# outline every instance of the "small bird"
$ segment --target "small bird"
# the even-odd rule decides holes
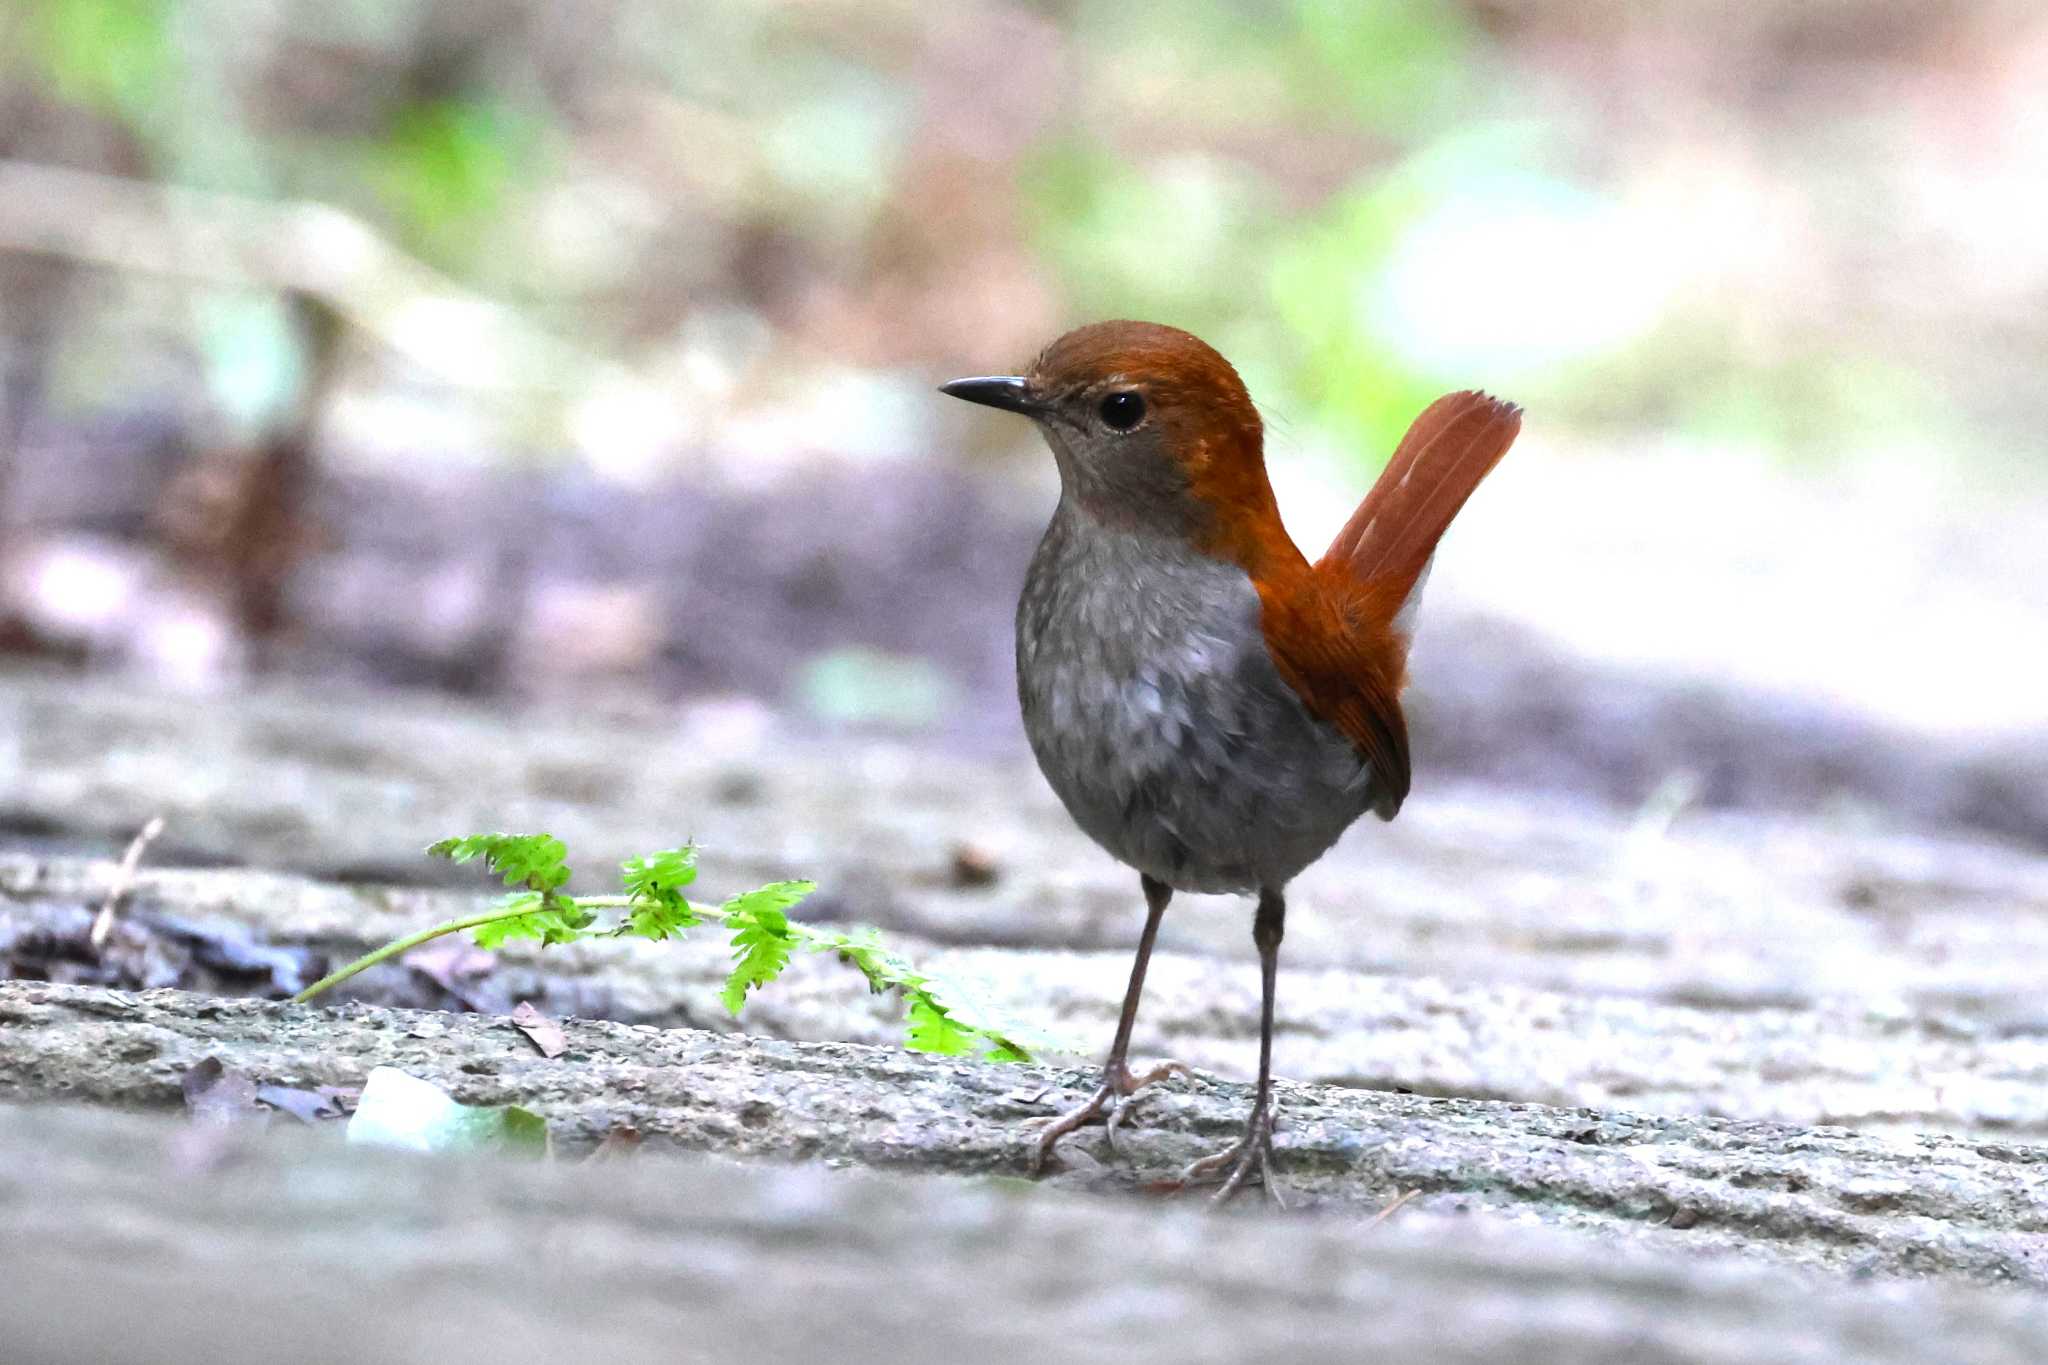
[[[1133,1073],[1126,1058],[1152,948],[1173,891],[1255,893],[1253,936],[1262,972],[1259,1070],[1253,1109],[1240,1139],[1182,1172],[1182,1186],[1219,1181],[1226,1200],[1253,1175],[1277,1198],[1270,1166],[1274,1115],[1271,1059],[1277,967],[1288,884],[1367,810],[1392,820],[1411,788],[1408,736],[1400,701],[1418,599],[1440,536],[1519,433],[1520,408],[1474,391],[1445,395],[1417,417],[1377,482],[1318,561],[1310,563],[1285,531],[1264,465],[1262,421],[1238,374],[1223,356],[1190,333],[1154,323],[1109,320],[1070,331],[1049,345],[1023,375],[964,378],[941,386],[944,394],[1031,417],[1053,452],[1061,480],[1060,500],[1028,569],[1016,616],[1017,678],[1025,731],[1044,776],[1082,830],[1139,876],[1148,912],[1101,1084],[1087,1103],[1055,1118],[1038,1139],[1041,1171],[1059,1138],[1092,1121],[1105,1122],[1111,1144],[1134,1096],[1185,1067],[1174,1061]]]

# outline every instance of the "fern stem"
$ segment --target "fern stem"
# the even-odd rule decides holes
[[[578,894],[573,897],[575,905],[587,909],[620,909],[631,910],[641,903],[634,896],[621,894],[615,895],[586,895]],[[721,919],[716,907],[696,902],[689,902],[690,907],[703,922],[712,922]]]
[[[528,905],[509,909],[501,908],[444,922],[392,941],[353,961],[292,996],[292,1003],[306,1003],[334,986],[371,967],[438,937],[531,912],[533,907]],[[577,896],[574,901],[580,908],[629,909],[634,905],[633,897],[624,895]],[[710,907],[692,907],[703,911]]]
[[[515,909],[497,908],[487,912],[465,916],[438,924],[392,941],[355,960],[302,990],[292,997],[292,1003],[306,1003],[329,989],[368,968],[436,938],[495,921],[532,912],[532,907],[528,905]]]

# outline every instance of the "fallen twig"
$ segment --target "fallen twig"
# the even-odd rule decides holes
[[[117,868],[109,890],[90,929],[89,942],[96,952],[103,948],[111,933],[118,908],[131,888],[141,860],[151,843],[163,832],[165,822],[162,816],[151,817],[129,844]]]

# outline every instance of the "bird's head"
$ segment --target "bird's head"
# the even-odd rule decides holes
[[[1186,331],[1154,323],[1110,320],[1070,331],[1046,347],[1023,375],[965,378],[942,385],[942,393],[1025,415],[1035,420],[1056,457],[1066,495],[1107,523],[1177,534],[1212,552],[1239,535],[1238,522],[1278,520],[1263,464],[1261,419],[1236,371],[1219,352]]]

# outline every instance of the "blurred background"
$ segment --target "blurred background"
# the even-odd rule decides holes
[[[1481,385],[1526,404],[1525,436],[1445,541],[1415,662],[1419,786],[1472,779],[1634,805],[1659,794],[1972,829],[2048,847],[2048,13],[2033,1],[1331,0],[911,4],[881,0],[320,0],[10,0],[0,14],[0,650],[13,666],[120,672],[209,698],[292,679],[661,713],[675,698],[723,698],[732,728],[878,729],[953,748],[1016,750],[1009,611],[1056,481],[1029,427],[934,395],[943,378],[1017,368],[1067,325],[1123,314],[1190,327],[1235,359],[1268,417],[1270,461],[1291,526],[1312,549],[1335,529],[1415,412],[1444,389]]]

